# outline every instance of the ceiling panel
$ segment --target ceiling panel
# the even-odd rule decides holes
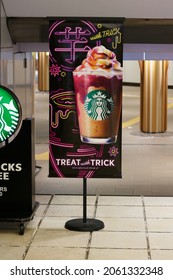
[[[144,43],[151,44],[173,44],[173,20],[167,19],[160,20],[154,19],[149,20],[135,19],[127,19],[126,17],[124,24],[124,43],[135,44],[140,44]],[[48,18],[42,17],[44,18],[38,17],[7,17],[7,23],[11,36],[13,43],[40,42],[44,43],[48,42],[48,34],[49,22]]]
[[[2,0],[6,13],[8,17],[36,17],[59,16],[92,16],[115,17],[140,18],[173,18],[172,10],[173,12],[173,1],[171,0],[157,1],[159,0],[147,0],[143,1],[135,0],[107,0],[105,1],[97,0],[36,0]]]
[[[138,0],[109,0],[105,1],[95,0],[21,0],[2,0],[7,17],[8,26],[13,43],[40,42],[44,43],[48,42],[48,25],[49,27],[48,17],[78,16],[78,15],[82,16],[119,17],[125,17],[124,39],[125,43],[134,43],[167,44],[173,44],[173,18],[172,14],[173,8],[173,0],[168,0],[160,1],[158,6],[158,0],[146,0],[142,2]]]

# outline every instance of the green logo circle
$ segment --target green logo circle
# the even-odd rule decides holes
[[[21,107],[19,102],[17,98],[14,93],[10,90],[3,86],[0,86],[0,143],[1,143],[7,140],[13,136],[18,129],[20,125],[21,121]]]
[[[103,90],[97,89],[99,90],[94,90],[88,93],[86,97],[84,105],[87,115],[91,118],[97,121],[108,119],[114,107],[114,102],[112,97],[110,93],[105,90]]]

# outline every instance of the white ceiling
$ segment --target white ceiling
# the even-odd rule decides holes
[[[143,1],[137,0],[108,0],[104,1],[100,0],[2,0],[6,13],[7,17],[32,17],[63,16],[86,16],[91,17],[95,16],[108,17],[115,17],[138,18],[173,18],[173,0],[166,0],[162,1],[156,0],[147,0]]]

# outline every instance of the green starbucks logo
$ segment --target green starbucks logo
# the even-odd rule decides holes
[[[112,97],[109,92],[108,92],[105,90],[93,90],[87,94],[84,105],[86,111],[88,115],[88,116],[97,121],[108,119],[114,107],[114,102]]]
[[[21,120],[21,109],[20,104],[16,96],[8,89],[2,86],[0,86],[0,143],[5,141],[13,135],[17,130],[20,124]]]

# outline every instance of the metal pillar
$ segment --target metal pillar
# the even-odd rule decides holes
[[[141,76],[141,95],[140,118],[140,128],[142,132],[150,133],[154,133],[165,132],[167,128],[167,79],[168,65],[168,61],[152,60],[145,60],[139,61]]]
[[[38,57],[38,87],[39,91],[49,91],[49,57],[48,53],[44,52],[39,52]]]

